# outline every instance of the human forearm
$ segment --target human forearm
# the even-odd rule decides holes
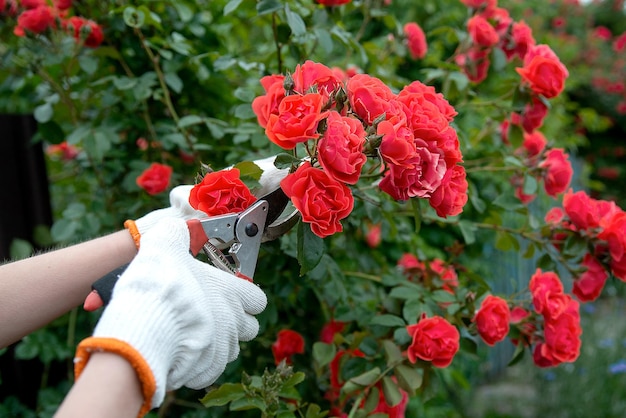
[[[0,347],[11,344],[30,332],[44,325],[82,303],[86,295],[90,292],[92,283],[107,273],[122,265],[130,262],[136,253],[136,247],[129,233],[124,230],[103,237],[26,259],[0,266]]]
[[[143,397],[139,380],[132,366],[122,357],[115,354],[103,352],[93,354],[78,380],[74,385],[57,412],[54,418],[72,418],[76,417],[105,418],[135,418],[138,413],[143,402]]]

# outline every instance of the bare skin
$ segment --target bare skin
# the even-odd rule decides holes
[[[0,347],[4,347],[17,341],[29,333],[45,325],[74,308],[80,306],[91,290],[91,284],[101,277],[118,267],[130,262],[136,254],[136,247],[128,231],[123,230],[96,239],[0,266]]]
[[[102,352],[93,354],[81,375],[68,394],[57,412],[54,418],[81,418],[87,416],[91,418],[136,418],[143,401],[143,397],[139,380],[133,368],[124,358],[112,353]]]

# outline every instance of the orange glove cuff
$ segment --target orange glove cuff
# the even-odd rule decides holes
[[[139,231],[135,222],[135,221],[129,219],[124,222],[124,227],[128,230],[132,237],[135,243],[137,249],[141,248],[140,247],[140,239],[141,235]]]
[[[151,410],[152,399],[156,389],[156,381],[148,364],[138,351],[128,344],[123,341],[112,338],[93,337],[89,337],[79,343],[74,361],[74,369],[75,379],[78,379],[93,352],[107,352],[114,353],[121,356],[127,360],[136,372],[142,386],[142,391],[144,402],[137,417],[141,418]]]

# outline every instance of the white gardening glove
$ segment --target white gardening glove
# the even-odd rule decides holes
[[[267,300],[263,291],[256,285],[197,260],[189,252],[190,237],[187,225],[183,219],[163,219],[144,234],[138,254],[117,282],[110,302],[96,326],[93,336],[84,340],[79,344],[75,360],[77,377],[88,360],[90,353],[96,351],[110,351],[124,356],[136,370],[140,379],[145,400],[141,414],[162,403],[166,391],[186,386],[195,389],[207,387],[222,374],[228,362],[233,361],[239,355],[239,341],[249,341],[257,335],[259,326],[255,316],[264,310]]]

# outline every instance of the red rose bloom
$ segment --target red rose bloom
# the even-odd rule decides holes
[[[571,189],[563,195],[563,208],[571,223],[577,228],[581,230],[585,230],[598,227],[600,222],[599,216],[597,210],[597,205],[595,200],[590,197],[585,191],[580,191],[573,193]]]
[[[328,175],[339,181],[349,184],[354,184],[358,181],[362,167],[365,163],[367,157],[362,153],[366,133],[361,122],[355,118],[342,116],[335,111],[331,111],[326,121],[326,129],[324,135],[318,142],[318,158],[321,165]]]
[[[465,169],[462,166],[456,165],[447,170],[442,180],[441,184],[433,193],[429,200],[430,205],[435,209],[438,216],[444,217],[457,215],[461,213],[468,199],[467,192],[468,186]]]
[[[457,114],[457,111],[449,103],[445,98],[442,93],[438,93],[433,86],[427,85],[418,80],[416,80],[405,86],[398,94],[398,100],[404,103],[408,101],[405,97],[414,97],[415,95],[419,96],[425,100],[430,102],[435,105],[444,116],[448,122],[451,122]]]
[[[409,22],[404,25],[403,30],[405,36],[407,40],[409,52],[413,59],[422,59],[426,55],[428,48],[426,38],[423,30],[417,23],[413,22]]]
[[[77,16],[73,16],[63,22],[63,28],[72,34],[72,35],[79,43],[84,36],[84,45],[91,48],[96,48],[102,43],[104,36],[101,27],[96,22]]]
[[[315,0],[317,3],[326,6],[337,6],[350,3],[353,0]]]
[[[534,97],[530,103],[526,104],[522,113],[516,120],[517,124],[521,125],[525,132],[531,133],[540,128],[543,124],[543,122],[547,114],[548,110],[547,106],[540,100]]]
[[[153,195],[160,193],[166,190],[169,184],[173,168],[167,165],[156,163],[152,163],[147,169],[143,171],[141,175],[137,177],[136,182],[138,186],[145,190],[148,194]]]
[[[285,96],[285,91],[283,85],[285,76],[280,75],[272,75],[261,78],[260,82],[264,88],[266,93],[265,95],[256,97],[252,103],[252,108],[257,118],[259,124],[262,128],[266,128],[268,120],[271,114],[278,115],[278,108],[280,103]]]
[[[317,93],[322,94],[325,103],[332,93],[342,86],[342,79],[338,77],[332,69],[323,64],[308,60],[303,65],[297,65],[292,75],[292,79],[294,84],[294,90],[301,94],[306,94],[310,89],[314,87]]]
[[[505,53],[509,61],[516,55],[521,59],[524,60],[526,54],[529,49],[533,47],[536,43],[532,33],[532,29],[523,21],[512,23],[511,40],[504,39],[500,46]]]
[[[296,354],[300,354],[304,353],[304,338],[298,332],[291,330],[282,330],[278,332],[276,341],[271,346],[272,351],[276,365],[278,365],[284,358],[287,364],[292,364],[292,360],[291,357]]]
[[[586,254],[581,264],[588,269],[580,276],[573,281],[572,293],[582,302],[588,302],[596,300],[601,293],[608,277],[608,273],[592,254]]]
[[[486,344],[492,346],[496,343],[503,340],[508,334],[509,330],[509,323],[511,316],[510,308],[505,300],[496,296],[488,295],[483,301],[480,308],[476,313],[472,321],[476,323],[478,333]]]
[[[280,103],[278,109],[278,114],[270,114],[268,120],[265,132],[269,139],[282,148],[287,149],[292,149],[299,143],[305,142],[311,139],[317,139],[319,135],[317,131],[318,125],[321,120],[326,117],[327,112],[322,113],[321,110],[324,103],[322,95],[315,93],[310,93],[302,96],[298,95],[291,95],[284,98]]]
[[[54,7],[59,10],[66,10],[72,7],[72,0],[53,0]]]
[[[522,147],[526,150],[528,157],[534,157],[540,154],[545,148],[547,141],[545,137],[540,131],[535,131],[531,133],[524,132],[523,136],[523,140]]]
[[[20,0],[19,2],[22,7],[26,9],[33,9],[37,8],[41,6],[45,6],[47,4],[46,0]]]
[[[42,5],[35,8],[26,10],[19,15],[17,21],[17,25],[14,30],[14,34],[18,36],[24,36],[27,31],[38,34],[43,32],[49,28],[54,26],[54,15],[51,8],[45,5]]]
[[[367,245],[371,248],[377,248],[380,244],[382,240],[382,229],[380,224],[370,225],[366,234],[366,241]]]
[[[329,322],[324,325],[320,333],[320,341],[329,344],[333,342],[334,336],[337,333],[341,333],[345,328],[346,324],[343,322],[334,321],[332,318]]]
[[[470,36],[475,44],[485,48],[489,48],[497,44],[499,40],[499,36],[495,29],[487,19],[480,15],[475,15],[468,20],[467,27]]]
[[[407,326],[407,332],[412,338],[412,342],[407,351],[408,358],[411,363],[415,363],[418,358],[425,361],[431,361],[435,367],[447,367],[452,361],[454,356],[459,349],[460,334],[456,327],[443,318],[438,316],[426,318],[424,314],[417,324]]]
[[[556,273],[552,272],[543,272],[538,268],[535,273],[531,278],[529,284],[529,288],[531,292],[533,305],[536,312],[543,315],[547,318],[556,318],[569,306],[570,297],[564,294],[563,285]]]
[[[479,84],[486,79],[490,65],[489,50],[476,47],[471,47],[466,53],[458,54],[454,60],[471,82]]]
[[[567,69],[561,62],[558,57],[550,47],[546,45],[536,45],[529,49],[524,59],[524,65],[520,68],[516,68],[522,79],[530,88],[535,94],[542,95],[547,98],[552,98],[557,96],[563,91],[565,84],[565,80],[569,74]]]
[[[244,183],[240,179],[240,171],[235,168],[213,172],[206,174],[200,183],[196,184],[192,189],[190,193],[189,200],[190,205],[195,209],[200,210],[211,216],[226,214],[242,211],[246,209],[256,201],[255,197]]]
[[[385,112],[389,106],[388,102],[396,97],[389,87],[379,79],[366,74],[357,74],[350,78],[347,84],[347,94],[352,109],[367,125],[371,125],[373,121]]]
[[[312,167],[309,162],[305,162],[294,173],[290,174],[281,181],[281,187],[301,214],[303,222],[309,223],[313,232],[320,237],[325,237],[343,230],[340,220],[348,216],[352,211],[354,202],[350,189],[341,183],[331,178],[322,170]]]
[[[559,194],[564,192],[569,187],[573,174],[573,170],[567,154],[561,149],[556,148],[547,152],[545,160],[538,165],[546,170],[544,176],[544,187],[548,195],[555,197]]]
[[[582,333],[580,323],[579,306],[578,302],[570,298],[570,302],[563,313],[557,317],[552,319],[546,320],[544,324],[544,332],[545,344],[543,353],[545,357],[552,359],[555,363],[570,362],[574,361],[579,357],[581,342],[580,337]]]

